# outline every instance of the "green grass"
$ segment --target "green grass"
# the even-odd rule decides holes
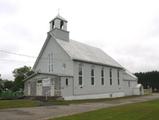
[[[63,101],[59,100],[55,100],[43,101],[34,100],[26,99],[21,99],[17,100],[0,100],[0,109],[13,108],[32,107],[46,106],[57,105],[68,105],[68,103],[62,100]]]
[[[127,99],[139,97],[143,97],[141,96],[123,96],[125,97],[113,98],[109,98],[97,99],[93,99],[79,100],[66,100],[68,101],[62,100],[50,100],[47,102],[51,102],[55,104],[56,105],[62,105],[77,104],[88,103],[101,102],[105,102],[119,100]]]
[[[58,105],[62,105],[77,104],[87,103],[100,102],[105,102],[114,100],[125,99],[126,99],[138,97],[140,96],[130,96],[128,97],[114,98],[98,99],[82,100],[72,100],[68,101],[62,100],[54,100],[49,99],[47,102],[45,101],[31,100],[27,99],[11,100],[0,100],[0,109],[11,108],[27,107],[34,107],[43,106]]]
[[[94,111],[78,114],[70,116],[63,117],[52,119],[50,120],[158,120],[159,118],[159,100],[155,100],[153,101],[138,103],[131,104],[120,106],[109,108],[102,109]]]
[[[27,107],[35,107],[40,105],[40,102],[39,101],[31,100],[0,100],[0,109],[11,108]]]

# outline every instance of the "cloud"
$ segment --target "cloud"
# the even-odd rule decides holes
[[[47,33],[49,30],[49,21],[55,17],[57,13],[57,9],[60,8],[60,14],[68,20],[68,29],[70,32],[70,38],[102,49],[126,68],[133,72],[140,71],[152,70],[156,69],[159,70],[159,63],[158,61],[159,57],[158,53],[159,49],[158,47],[159,43],[159,10],[158,6],[159,2],[156,0],[135,0],[131,1],[125,0],[110,0],[112,1],[101,0],[100,2],[97,0],[79,0],[81,1],[67,0],[69,1],[61,0],[56,1],[54,0],[44,0],[46,1],[32,0],[21,1],[13,0],[0,0],[0,49],[2,49],[22,54],[26,54],[32,56],[37,56],[46,38]],[[0,61],[0,73],[2,73],[6,76],[11,73],[14,68],[20,67],[26,64],[32,66],[35,60],[28,58],[0,53],[0,59],[8,59],[5,61]]]
[[[0,15],[10,15],[16,12],[17,11],[17,7],[12,1],[8,0],[0,0]]]
[[[25,27],[21,25],[12,23],[10,23],[8,24],[3,26],[1,29],[2,30],[5,32],[8,32],[6,33],[15,36],[13,38],[17,37],[21,37],[26,39],[29,40],[31,39],[32,35],[30,31]]]

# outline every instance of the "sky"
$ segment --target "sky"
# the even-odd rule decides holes
[[[13,79],[12,72],[15,68],[21,67],[25,65],[32,67],[47,36],[47,32],[49,31],[49,23],[58,13],[58,9],[60,9],[60,15],[65,18],[68,22],[68,29],[70,32],[70,38],[77,41],[81,42],[100,48],[117,61],[123,66],[130,71],[134,73],[137,72],[142,72],[154,70],[159,70],[159,6],[159,0],[0,0],[0,74],[3,79]],[[8,51],[12,53],[22,54],[30,56],[35,56],[35,58],[16,55],[2,52],[3,51]]]

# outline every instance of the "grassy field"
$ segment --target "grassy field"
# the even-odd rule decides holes
[[[31,100],[0,100],[0,109],[8,108],[12,108],[27,107],[33,107],[41,105],[40,104],[40,102],[39,101]]]
[[[76,104],[89,103],[93,102],[91,103],[96,102],[105,102],[115,100],[122,99],[126,99],[138,97],[140,96],[130,96],[128,97],[114,98],[98,99],[82,100],[72,100],[68,101],[62,100],[48,100],[47,102],[45,101],[31,100],[27,99],[11,100],[0,100],[0,109],[11,108],[27,107],[35,107],[42,106],[57,105],[63,105]]]
[[[64,117],[52,119],[50,120],[158,120],[159,118],[159,100],[156,100],[147,102],[139,103],[138,103],[126,105],[115,107],[102,109],[94,111],[83,113],[75,115]]]

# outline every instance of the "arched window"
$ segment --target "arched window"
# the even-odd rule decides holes
[[[52,29],[54,29],[54,20],[52,23]]]
[[[63,29],[64,22],[65,21],[61,20],[60,25],[60,29]]]

